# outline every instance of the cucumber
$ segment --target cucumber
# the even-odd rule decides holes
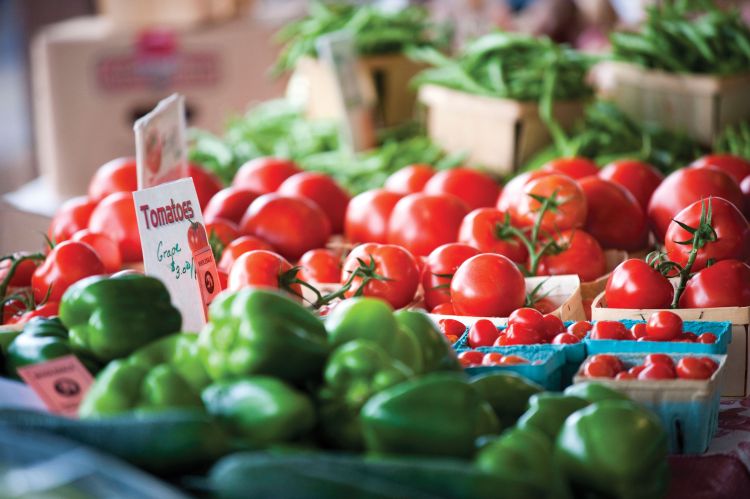
[[[428,458],[388,458],[320,452],[277,454],[266,452],[241,452],[224,458],[216,464],[210,473],[209,482],[212,493],[219,499],[240,499],[250,497],[326,499],[332,497],[356,497],[360,499],[408,498],[412,499],[441,498],[483,498],[512,497],[518,499],[544,497],[543,484],[535,484],[518,477],[489,474],[478,471],[467,462]]]
[[[113,455],[156,474],[166,475],[190,471],[211,463],[228,452],[227,440],[220,427],[205,413],[195,410],[187,410],[147,413],[130,413],[102,419],[76,420],[36,411],[13,409],[0,409],[0,429],[9,428],[41,432],[58,435]]]

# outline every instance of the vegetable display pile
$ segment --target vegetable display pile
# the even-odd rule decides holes
[[[637,33],[618,32],[611,35],[612,51],[617,58],[644,66],[676,73],[698,73],[728,75],[750,71],[750,30],[737,11],[721,9],[711,1],[678,0],[665,2],[649,8],[646,21]]]
[[[636,380],[645,381],[679,379],[688,380],[702,380],[709,379],[718,368],[718,363],[709,357],[684,356],[676,362],[671,356],[664,354],[652,354],[646,355],[642,364],[630,365],[624,362],[615,355],[599,354],[588,358],[581,368],[582,375],[589,378],[613,378],[617,380]]]

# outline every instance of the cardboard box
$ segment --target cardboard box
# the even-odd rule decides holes
[[[203,23],[222,21],[230,19],[238,14],[241,2],[237,0],[97,0],[98,11],[119,25],[125,27],[139,27],[149,25],[186,26],[193,26]]]
[[[723,387],[722,396],[731,397],[744,397],[750,395],[750,372],[748,368],[748,363],[750,352],[748,344],[748,334],[750,326],[750,307],[720,307],[703,309],[669,309],[686,321],[701,321],[722,322],[727,321],[732,323],[731,338],[728,351],[725,381]],[[645,309],[614,309],[606,308],[606,300],[603,291],[594,301],[592,305],[592,319],[596,321],[601,320],[616,320],[627,319],[647,321],[651,314],[659,310]]]
[[[220,132],[231,115],[241,113],[251,101],[273,98],[283,94],[284,81],[272,81],[266,73],[276,58],[277,50],[270,39],[278,24],[247,19],[183,30],[129,31],[117,30],[105,17],[83,17],[48,26],[34,39],[32,50],[33,96],[38,160],[42,175],[53,191],[65,197],[83,194],[94,171],[105,162],[117,156],[134,154],[133,121],[152,109],[159,100],[176,91],[186,95],[189,124]]]
[[[611,63],[608,67],[611,97],[620,108],[637,121],[655,123],[670,130],[683,132],[705,145],[711,145],[718,134],[727,126],[750,119],[750,73],[728,76],[677,74],[643,68],[637,65],[622,63]]]
[[[475,95],[435,85],[423,85],[419,91],[419,101],[426,106],[426,124],[429,137],[449,153],[467,153],[467,163],[485,167],[500,176],[512,173],[524,164],[537,152],[552,142],[546,126],[540,118],[537,103],[495,98]],[[568,130],[583,114],[585,101],[555,102],[553,113],[559,124]]]

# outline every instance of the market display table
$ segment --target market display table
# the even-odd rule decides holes
[[[670,463],[672,471],[672,479],[668,498],[673,499],[688,497],[695,499],[713,499],[750,497],[750,398],[722,400],[719,418],[719,428],[707,452],[698,456],[670,456]]]

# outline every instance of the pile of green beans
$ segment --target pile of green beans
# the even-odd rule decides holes
[[[714,150],[718,152],[723,152],[743,157],[750,160],[750,122],[744,122],[725,128],[717,138],[714,145]]]
[[[750,71],[750,29],[742,20],[738,12],[721,10],[709,1],[665,0],[660,5],[649,8],[646,21],[639,32],[617,32],[610,35],[614,57],[618,59],[635,63],[648,68],[660,69],[670,72],[727,75]]]

